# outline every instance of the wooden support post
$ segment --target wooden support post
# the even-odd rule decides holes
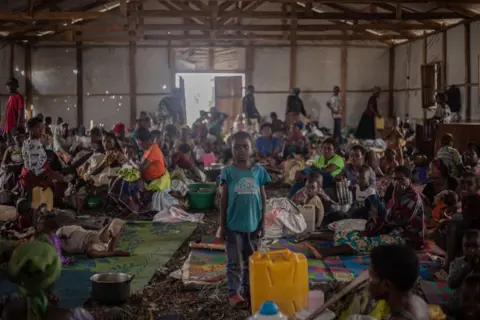
[[[246,49],[246,76],[245,74],[246,80],[246,85],[253,85],[253,80],[254,60],[254,47],[250,45]]]
[[[215,50],[213,46],[214,44],[216,36],[217,23],[218,13],[218,1],[216,0],[209,0],[210,18],[210,44],[212,47],[209,48],[208,53],[208,65],[210,72],[214,72],[214,64]]]
[[[29,119],[32,117],[33,93],[32,74],[32,46],[30,42],[28,42],[25,47],[25,97],[26,105],[26,118]]]
[[[341,72],[340,87],[341,91],[340,92],[340,100],[342,104],[343,108],[343,117],[342,121],[343,127],[347,125],[346,117],[348,108],[347,107],[347,103],[346,94],[347,88],[348,66],[348,45],[347,41],[343,41],[341,49],[341,64],[340,68]],[[347,34],[347,31],[344,31],[344,34]]]
[[[396,116],[394,101],[394,91],[395,83],[394,85],[395,73],[395,49],[392,45],[389,50],[389,102],[388,104],[389,108],[388,113],[390,117]]]
[[[10,54],[9,71],[9,75],[10,77],[14,77],[15,75],[14,70],[15,72],[15,44],[12,42],[10,45]]]
[[[137,117],[137,94],[136,61],[136,41],[130,41],[129,44],[128,62],[129,68],[129,90],[130,112],[130,124],[132,127],[135,125]],[[130,2],[128,11],[129,17],[129,35],[133,37],[136,33],[136,14],[132,14],[132,10],[136,12],[136,4]]]
[[[464,42],[465,46],[464,50],[465,68],[465,94],[466,116],[467,122],[471,121],[472,112],[471,103],[471,68],[470,53],[471,45],[470,36],[471,30],[469,21],[464,23],[465,28],[464,33],[465,38]]]
[[[167,50],[168,50],[167,55],[167,60],[169,70],[170,92],[172,94],[172,90],[176,87],[176,58],[175,49],[171,47],[171,43],[169,40]]]
[[[447,32],[443,30],[442,35],[442,85],[443,91],[445,91],[447,87]]]
[[[77,86],[76,99],[77,121],[77,126],[84,125],[83,114],[84,95],[83,78],[83,57],[82,42],[76,42],[76,72],[77,70],[76,76]]]
[[[396,17],[398,20],[402,19],[402,8],[401,4],[397,4],[396,9]]]
[[[428,45],[427,37],[425,32],[423,32],[423,47],[422,54],[423,58],[422,62],[423,64],[427,64]],[[427,109],[423,108],[423,118],[424,120],[427,119]],[[423,86],[423,82],[422,84],[422,93],[424,89]]]
[[[298,24],[296,16],[297,16],[297,3],[293,2],[291,5],[291,16],[293,17],[291,20],[290,49],[290,82],[289,80],[290,90],[296,87],[297,65],[297,26]]]

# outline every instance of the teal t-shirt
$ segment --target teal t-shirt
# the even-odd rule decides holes
[[[226,220],[228,229],[232,231],[245,232],[249,233],[257,230],[262,217],[262,210],[261,187],[272,181],[267,172],[262,166],[258,164],[247,170],[237,168],[231,165],[224,168],[221,173],[221,178],[222,184],[226,184],[228,189],[228,203]]]

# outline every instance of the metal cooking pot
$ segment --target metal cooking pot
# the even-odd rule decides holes
[[[115,305],[121,304],[128,300],[130,296],[130,284],[135,276],[123,273],[100,273],[92,276],[90,279],[92,283],[92,294],[91,292],[92,299],[102,304]]]

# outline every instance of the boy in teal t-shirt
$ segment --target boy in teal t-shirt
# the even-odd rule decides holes
[[[267,171],[260,165],[252,165],[249,159],[252,152],[251,139],[249,134],[245,132],[237,132],[232,137],[232,144],[233,164],[224,168],[221,173],[222,195],[220,209],[221,219],[220,232],[221,238],[226,240],[227,264],[227,276],[230,304],[235,307],[247,307],[248,303],[250,290],[249,285],[249,272],[248,268],[249,258],[257,248],[258,241],[264,234],[263,225],[266,196],[264,186],[271,181]]]

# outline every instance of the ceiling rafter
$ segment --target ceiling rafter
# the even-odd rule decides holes
[[[222,39],[273,41],[281,38],[290,41],[294,37],[298,40],[368,40],[372,39],[391,44],[390,40],[407,40],[421,36],[420,31],[444,30],[454,19],[468,21],[479,17],[479,12],[463,4],[480,4],[480,0],[435,1],[423,0],[155,0],[162,5],[161,10],[149,10],[141,9],[127,16],[127,2],[141,3],[148,0],[98,0],[93,2],[89,0],[87,5],[71,5],[65,0],[44,0],[39,3],[34,0],[23,0],[23,9],[19,11],[0,11],[0,31],[7,40],[29,39],[65,39],[69,41],[97,37],[98,40],[113,37],[123,38],[127,41],[135,41],[165,38],[174,41],[180,38],[201,41],[206,37],[211,45]],[[128,20],[123,23],[118,21],[118,17],[128,19],[160,18],[158,22],[138,25],[139,31],[151,31],[146,35],[140,32],[133,36],[127,34]],[[428,4],[437,4],[428,10],[419,10],[412,4]],[[162,24],[161,18],[178,18],[179,24]],[[292,7],[291,10],[280,10],[280,6],[262,6],[267,3],[276,3]],[[183,36],[173,35],[169,32],[154,35],[154,31],[175,31],[183,31]],[[242,18],[263,22],[244,25]],[[88,23],[101,18],[106,24],[98,25]],[[343,31],[343,34],[320,34],[332,30]],[[84,32],[83,38],[75,37],[76,32]],[[363,8],[354,7],[353,4],[365,4]],[[109,6],[106,10],[100,7],[104,4]],[[120,5],[120,10],[110,10]],[[323,19],[326,23],[318,24]]]
[[[352,13],[356,13],[361,12],[361,11],[353,9],[344,5],[336,4],[330,3],[332,4],[325,4],[326,6],[345,12]],[[407,31],[391,30],[399,34],[403,35],[407,38],[413,38],[417,35],[416,34],[409,31]],[[389,23],[382,20],[378,20],[377,23]],[[371,6],[370,9],[372,9]]]

